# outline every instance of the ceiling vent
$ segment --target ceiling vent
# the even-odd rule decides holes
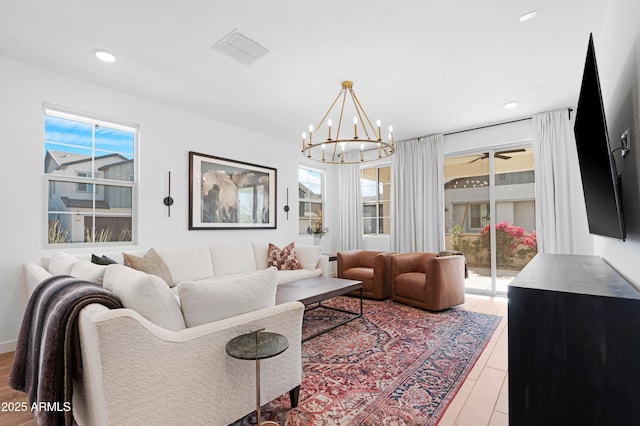
[[[263,56],[270,52],[258,43],[236,29],[215,44],[212,48],[246,65],[250,65]]]

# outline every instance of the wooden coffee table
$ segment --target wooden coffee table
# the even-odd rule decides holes
[[[363,316],[362,285],[362,281],[325,277],[319,277],[296,281],[278,286],[276,296],[276,304],[281,304],[293,301],[301,301],[310,310],[321,307],[344,313],[351,314],[351,317],[312,335],[302,339],[302,343]],[[329,306],[322,305],[322,302],[331,298],[349,293],[359,289],[360,301],[360,313]]]

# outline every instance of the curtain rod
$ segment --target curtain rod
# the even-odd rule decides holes
[[[530,120],[534,117],[527,117],[513,120],[505,122],[491,124],[477,127],[468,129],[444,133],[443,136],[445,136],[477,130],[508,124],[529,120]],[[570,107],[567,110],[570,121],[571,118],[571,113],[574,109]]]
[[[533,118],[531,117],[524,117],[526,118],[522,118],[504,122],[486,125],[462,130],[445,133],[444,132],[443,136],[447,136],[466,132],[471,131],[479,130],[481,129],[499,126],[514,123],[523,121],[530,120]]]

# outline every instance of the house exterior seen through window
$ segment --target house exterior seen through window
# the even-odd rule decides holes
[[[373,235],[390,234],[390,166],[385,166],[381,167],[361,168],[361,185],[363,232],[364,235]]]
[[[299,210],[299,235],[312,234],[314,230],[318,228],[322,229],[325,226],[323,217],[324,203],[324,172],[319,170],[301,166],[298,168]]]
[[[136,187],[136,150],[138,134],[137,126],[111,122],[52,108],[44,107],[44,174],[47,181],[47,232],[46,245],[90,243],[135,242],[134,212]]]

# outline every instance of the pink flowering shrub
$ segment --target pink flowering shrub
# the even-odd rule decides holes
[[[496,241],[496,259],[498,267],[510,267],[513,263],[516,256],[523,259],[527,256],[537,252],[537,242],[535,230],[528,233],[520,226],[508,224],[505,220],[495,225]],[[480,248],[490,249],[490,225],[486,225],[480,231]]]

